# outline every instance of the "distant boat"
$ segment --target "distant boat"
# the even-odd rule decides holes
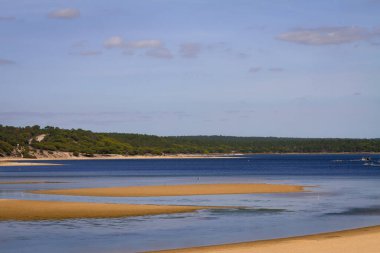
[[[363,157],[362,156],[361,161],[365,161],[366,162],[372,161],[373,160],[369,157]]]

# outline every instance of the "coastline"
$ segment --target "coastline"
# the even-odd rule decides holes
[[[176,252],[181,253],[250,253],[276,253],[280,252],[303,253],[319,253],[323,252],[334,253],[356,253],[360,252],[369,253],[376,253],[380,252],[380,243],[378,243],[380,236],[380,225],[367,227],[339,231],[292,237],[257,241],[206,246],[156,251],[148,251],[151,253],[172,253]]]
[[[82,156],[74,156],[67,153],[69,152],[62,152],[64,155],[57,157],[42,157],[32,158],[10,157],[0,157],[0,167],[2,162],[23,161],[39,161],[72,160],[133,160],[156,159],[237,159],[241,158],[245,156],[266,155],[324,155],[328,154],[335,155],[380,155],[380,152],[338,152],[340,153],[332,152],[325,152],[303,153],[299,152],[295,153],[278,153],[274,152],[254,153],[225,153],[221,154],[217,153],[213,154],[186,154],[164,155],[138,155],[128,156],[115,154],[103,155],[97,154],[92,157]]]
[[[0,157],[0,162],[23,161],[43,161],[66,160],[133,160],[156,159],[214,159],[222,159],[220,158],[229,159],[239,158],[244,154],[219,154],[211,155],[189,154],[179,154],[177,155],[137,155],[133,156],[115,155],[95,155],[94,157],[78,156],[80,157],[73,156],[51,157],[26,158],[16,157]]]

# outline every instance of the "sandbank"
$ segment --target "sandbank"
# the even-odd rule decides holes
[[[216,207],[186,206],[158,205],[123,204],[92,203],[82,202],[71,202],[49,201],[1,199],[0,199],[0,220],[23,220],[27,221],[36,220],[64,219],[85,218],[113,218],[133,216],[154,215],[190,212],[205,209],[217,208]]]
[[[194,253],[275,253],[330,253],[356,253],[360,252],[367,253],[380,253],[380,226],[374,226],[372,227],[368,227],[356,229],[311,235],[278,239],[249,242],[219,245],[215,246],[208,246],[183,249],[178,249],[159,251],[154,252],[159,252]]]
[[[304,186],[292,185],[270,184],[191,184],[189,185],[168,185],[146,186],[133,186],[121,187],[99,188],[62,189],[42,190],[30,191],[31,193],[42,194],[68,195],[77,196],[90,196],[113,197],[146,197],[169,196],[207,195],[238,194],[286,193],[299,192],[304,192]]]

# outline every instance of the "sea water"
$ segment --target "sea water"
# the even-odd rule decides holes
[[[0,185],[0,198],[118,203],[230,206],[231,208],[220,210],[204,210],[190,213],[106,219],[80,219],[37,221],[0,221],[0,253],[46,252],[69,253],[96,252],[138,252],[142,251],[238,242],[284,237],[339,230],[380,224],[380,166],[367,166],[361,159],[362,155],[254,155],[235,158],[207,159],[99,160],[55,161],[63,166],[0,167],[0,181],[47,181],[56,183]],[[137,185],[200,184],[207,183],[264,183],[295,184],[309,186],[305,193],[259,194],[218,195],[163,197],[95,197],[44,195],[25,193],[29,190],[64,188],[102,187]],[[371,155],[375,163],[380,159],[380,155]]]

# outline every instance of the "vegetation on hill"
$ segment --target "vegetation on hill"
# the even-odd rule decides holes
[[[264,137],[243,137],[221,136],[192,136],[162,137],[150,135],[113,133],[95,133],[90,131],[79,129],[62,129],[55,127],[49,127],[41,128],[37,126],[20,127],[4,126],[0,125],[0,156],[15,156],[32,157],[37,152],[47,151],[51,152],[58,151],[72,152],[75,155],[82,155],[91,156],[95,154],[114,154],[133,155],[156,154],[180,154],[239,153],[259,153],[264,152],[287,153],[292,153],[301,152],[305,153],[324,152],[380,152],[380,139],[342,139],[320,138],[286,138]],[[37,138],[42,135],[44,138]]]

